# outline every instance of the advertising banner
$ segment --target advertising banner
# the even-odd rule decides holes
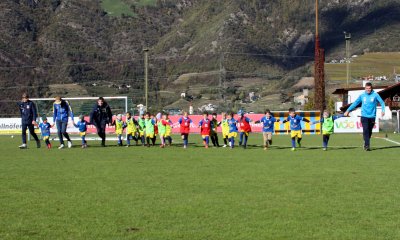
[[[336,120],[335,119],[334,126],[334,132],[337,133],[361,133],[364,131],[363,130],[360,117],[344,117]],[[373,129],[373,132],[379,132],[379,120],[377,117],[375,125]]]

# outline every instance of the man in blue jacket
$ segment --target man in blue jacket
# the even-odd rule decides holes
[[[29,100],[29,95],[25,92],[22,96],[22,100],[23,101],[18,104],[21,115],[22,135],[22,145],[19,146],[20,149],[24,149],[27,148],[26,139],[26,130],[28,129],[30,133],[35,140],[37,144],[37,148],[40,148],[40,142],[38,138],[38,137],[34,131],[34,125],[36,125],[37,113],[36,107],[34,103],[33,102]]]
[[[54,120],[53,126],[56,125],[57,127],[58,135],[60,143],[59,149],[65,148],[64,147],[64,142],[63,137],[67,138],[68,144],[68,148],[72,148],[72,143],[69,136],[67,132],[68,119],[69,115],[72,121],[74,120],[74,115],[71,107],[68,102],[64,100],[59,96],[57,96],[56,98],[55,96],[55,101],[53,104],[53,122]]]
[[[356,108],[361,104],[361,121],[363,128],[364,150],[370,151],[370,139],[372,135],[372,131],[375,125],[376,113],[377,104],[380,103],[382,110],[382,118],[385,113],[385,104],[381,97],[373,90],[371,83],[366,83],[365,88],[365,92],[359,96],[355,102],[351,104],[351,105],[345,113],[344,116],[349,116],[349,113]]]

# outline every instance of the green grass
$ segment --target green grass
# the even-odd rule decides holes
[[[101,0],[101,4],[105,11],[111,16],[118,16],[118,17],[123,15],[130,16],[134,16],[135,14],[131,9],[130,7],[125,1],[121,0]]]
[[[130,6],[132,4],[134,4],[139,7],[154,6],[158,5],[157,4],[156,0],[140,0],[136,2],[137,1],[129,0],[101,0],[101,4],[103,9],[111,16],[119,17],[123,15],[128,16],[135,16],[135,14],[132,10]]]
[[[371,75],[376,76],[380,76],[385,75],[388,77],[392,77],[394,68],[396,68],[398,73],[400,70],[400,53],[395,52],[393,53],[368,53],[355,58],[351,64],[351,75],[353,79],[357,79]],[[327,76],[329,80],[335,80],[346,81],[346,64],[326,64],[325,67]]]
[[[267,151],[254,145],[261,144],[261,134],[251,134],[249,149],[205,149],[201,147],[198,135],[190,135],[190,142],[195,142],[185,151],[179,145],[164,149],[137,147],[130,148],[111,146],[102,149],[97,142],[89,142],[90,147],[84,150],[80,149],[77,140],[73,149],[38,149],[18,150],[19,138],[0,137],[0,199],[0,239],[254,239],[400,239],[400,211],[398,205],[400,201],[399,146],[381,139],[372,139],[373,152],[364,152],[360,147],[362,143],[360,134],[331,136],[330,151],[324,152],[320,150],[321,136],[304,136],[303,147],[294,153],[289,150],[290,140],[288,136],[274,136],[274,148]],[[391,134],[388,138],[400,140]]]

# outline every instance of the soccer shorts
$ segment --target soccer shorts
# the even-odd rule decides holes
[[[49,139],[51,137],[49,136],[42,136],[43,140],[45,141]]]
[[[324,135],[331,135],[333,133],[326,131],[323,130],[322,133]]]
[[[204,138],[209,137],[209,135],[202,135],[202,139],[206,139]]]
[[[117,130],[116,129],[115,134],[120,135],[124,132],[121,130]]]
[[[144,131],[139,131],[139,135],[140,137],[144,136]]]
[[[233,137],[234,138],[238,137],[237,136],[237,132],[232,132],[230,133],[229,133],[228,137],[231,138]]]
[[[249,132],[241,131],[242,132],[247,136],[249,136]]]
[[[263,139],[265,143],[267,140],[272,140],[272,132],[263,132]]]
[[[153,138],[154,138],[155,134],[153,133],[148,133],[147,132],[146,137]]]
[[[300,130],[292,130],[291,133],[291,138],[296,138],[294,137],[301,138],[302,138],[302,131]]]
[[[79,134],[82,138],[82,136],[86,136],[86,132],[80,132]]]
[[[130,135],[135,136],[136,131],[128,131],[127,134]]]
[[[222,135],[224,139],[227,138],[229,138],[229,133],[223,133]]]

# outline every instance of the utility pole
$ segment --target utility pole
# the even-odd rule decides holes
[[[351,75],[350,62],[350,50],[351,44],[350,46],[351,37],[351,33],[344,32],[345,37],[346,49],[346,73],[347,85],[345,86],[349,87],[350,75]]]
[[[148,48],[144,48],[143,50],[144,54],[144,58],[145,76],[144,75],[145,81],[145,107],[147,112],[148,110],[148,54],[149,50]]]
[[[318,12],[319,8],[318,6],[319,0],[316,0],[315,3],[315,40],[315,60],[314,71],[315,89],[314,108],[322,113],[325,108],[325,77],[324,66],[325,58],[324,49],[320,47],[319,28],[319,16]]]
[[[220,70],[219,77],[219,91],[221,99],[225,102],[225,95],[223,89],[223,84],[225,76],[224,61],[224,53],[222,52],[220,56],[219,67],[219,72]]]

